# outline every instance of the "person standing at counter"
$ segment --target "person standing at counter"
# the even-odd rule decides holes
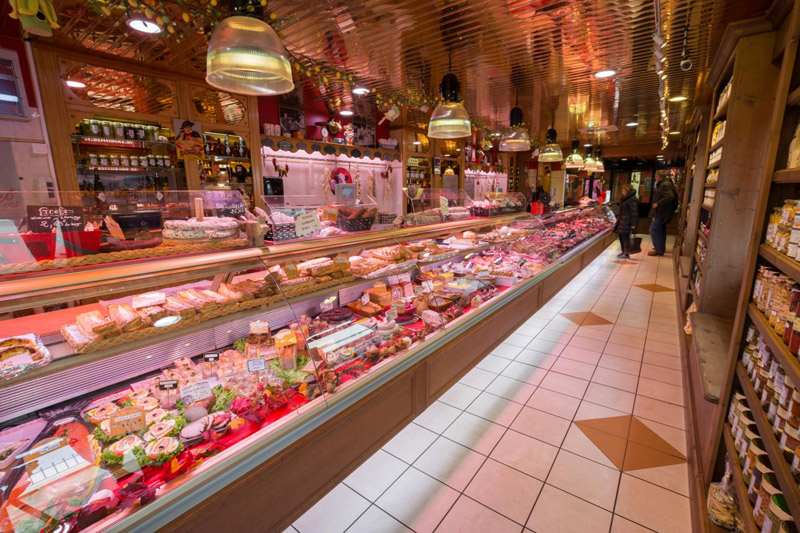
[[[635,191],[632,186],[625,183],[622,187],[622,196],[619,203],[619,213],[614,230],[619,236],[621,252],[617,257],[624,258],[630,258],[631,242],[630,235],[635,232],[636,226],[638,222],[638,202]]]
[[[656,176],[657,187],[653,199],[653,201],[649,215],[652,220],[650,228],[650,234],[654,249],[648,252],[648,256],[663,256],[666,249],[666,226],[672,217],[677,207],[678,201],[678,195],[673,181],[666,176],[666,171],[660,169]]]

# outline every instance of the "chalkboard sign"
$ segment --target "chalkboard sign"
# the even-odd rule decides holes
[[[57,225],[60,225],[62,231],[68,232],[77,231],[83,231],[85,226],[84,219],[84,209],[80,206],[62,207],[64,206],[41,206],[29,205],[27,208],[29,230],[35,233],[51,233]]]
[[[245,208],[242,202],[233,202],[222,205],[218,205],[216,208],[217,216],[220,217],[230,217],[234,218],[245,217]]]

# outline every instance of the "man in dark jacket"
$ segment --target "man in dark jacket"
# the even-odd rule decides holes
[[[652,220],[650,228],[650,234],[654,249],[647,253],[650,256],[663,256],[666,249],[666,225],[672,217],[678,205],[678,193],[672,180],[666,176],[666,171],[661,170],[657,172],[656,179],[657,187],[653,199],[649,215]]]

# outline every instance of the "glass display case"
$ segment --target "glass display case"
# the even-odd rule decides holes
[[[404,219],[404,224],[408,226],[416,226],[449,221],[463,220],[470,217],[470,206],[473,200],[461,189],[418,189],[414,190],[410,188],[406,191],[410,208]]]
[[[525,196],[518,192],[485,192],[483,199],[474,201],[471,206],[471,213],[475,216],[495,216],[501,214],[519,213],[525,211],[526,201]]]
[[[247,246],[245,205],[238,191],[110,191],[4,192],[0,204],[0,276],[27,272],[57,270],[124,261],[130,261],[237,248]]]
[[[253,188],[253,181],[252,166],[250,158],[250,150],[242,136],[223,132],[208,132],[203,134],[204,146],[204,157],[200,161],[200,179],[203,188],[211,190],[239,190],[247,201],[247,206],[252,206]]]
[[[270,229],[264,240],[274,243],[306,239],[324,238],[338,235],[370,231],[378,219],[378,205],[369,195],[359,195],[355,184],[350,189],[344,190],[342,186],[338,187],[340,193],[335,198],[322,195],[262,196],[266,208],[267,220]]]
[[[83,280],[58,274],[0,282],[0,311],[4,315],[0,352],[0,531],[7,532],[128,528],[137,515],[161,512],[152,502],[232,468],[244,455],[276,444],[286,431],[300,430],[343,398],[366,393],[361,385],[401,374],[404,363],[462,334],[460,325],[542,280],[542,276],[611,228],[614,216],[604,207],[593,207],[540,217],[522,216],[499,223],[483,219],[455,221],[429,229],[409,228],[247,250],[215,261],[179,261],[151,276],[152,262],[108,267],[102,275]],[[273,214],[296,208],[317,213],[315,206],[273,206]],[[36,289],[43,298],[28,301],[25,290]],[[464,197],[443,197],[449,204]]]

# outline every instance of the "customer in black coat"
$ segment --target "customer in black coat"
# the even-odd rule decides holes
[[[650,233],[654,249],[647,253],[650,256],[663,256],[666,250],[666,227],[677,209],[679,198],[677,190],[672,180],[666,175],[666,171],[660,169],[656,177],[657,187],[655,191],[649,215],[652,220],[650,229]]]
[[[621,248],[621,252],[617,257],[630,258],[631,243],[630,238],[631,233],[635,233],[635,229],[638,222],[638,202],[635,191],[631,185],[627,184],[622,186],[622,197],[619,204],[619,213],[614,230],[619,236]]]

